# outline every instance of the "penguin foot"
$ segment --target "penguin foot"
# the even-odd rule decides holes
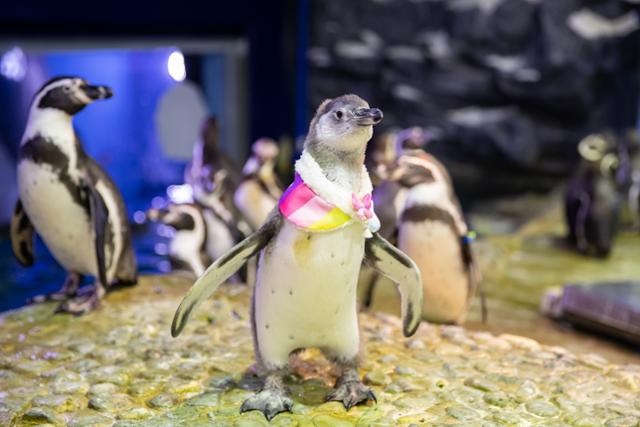
[[[353,406],[370,401],[377,402],[376,396],[370,388],[365,386],[360,380],[356,381],[349,381],[338,384],[334,390],[326,397],[326,401],[337,401],[342,402],[347,411]]]
[[[78,291],[82,277],[79,273],[69,273],[66,278],[62,288],[55,292],[48,294],[40,294],[27,300],[27,304],[40,303],[48,301],[64,301],[71,297],[75,296]]]
[[[82,315],[87,313],[98,307],[101,300],[105,293],[104,289],[98,284],[89,288],[86,292],[82,292],[77,296],[64,302],[56,309],[56,313],[69,313],[75,315]]]
[[[292,399],[287,396],[285,392],[278,390],[270,390],[266,389],[257,393],[245,400],[241,407],[240,412],[242,413],[253,410],[257,410],[262,412],[268,421],[270,421],[278,414],[282,412],[291,412],[293,404]]]

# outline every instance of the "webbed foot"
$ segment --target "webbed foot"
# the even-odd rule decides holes
[[[53,293],[37,295],[27,300],[27,304],[36,303],[40,303],[48,301],[62,301],[74,296],[75,296],[78,291],[82,277],[80,274],[71,272],[67,276],[61,289]]]
[[[75,315],[82,315],[87,313],[98,307],[102,298],[105,293],[104,289],[98,282],[95,285],[90,287],[85,291],[80,293],[75,297],[64,302],[56,309],[56,313],[69,313]]]
[[[328,394],[326,401],[337,401],[342,402],[347,411],[352,407],[361,403],[365,403],[370,400],[374,402],[377,402],[376,396],[370,388],[365,386],[360,380],[352,380],[344,382],[340,382],[332,392]]]
[[[290,412],[293,405],[293,400],[282,391],[276,390],[262,390],[245,400],[241,407],[240,412],[242,413],[253,410],[257,410],[262,412],[268,421],[270,421],[278,414],[282,412]]]

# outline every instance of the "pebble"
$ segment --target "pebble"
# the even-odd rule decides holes
[[[535,415],[542,417],[552,417],[558,415],[559,411],[557,407],[550,403],[542,399],[535,399],[526,403],[525,408],[526,406],[527,411]]]

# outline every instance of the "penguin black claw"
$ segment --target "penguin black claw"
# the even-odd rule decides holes
[[[364,403],[365,404],[369,401],[377,402],[377,398],[371,389],[359,381],[348,381],[350,382],[345,382],[339,385],[327,396],[326,401],[337,401],[342,402],[346,410],[350,410],[354,406]]]
[[[291,412],[293,405],[292,399],[282,392],[267,390],[263,390],[258,393],[253,395],[245,400],[242,405],[240,411],[242,413],[254,410],[262,412],[267,420],[270,421],[278,414],[284,412]]]

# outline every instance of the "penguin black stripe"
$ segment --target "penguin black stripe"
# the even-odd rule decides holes
[[[88,218],[90,218],[89,206],[86,194],[82,192],[77,184],[72,178],[68,172],[69,166],[69,158],[58,146],[48,139],[40,136],[36,135],[21,146],[19,153],[19,162],[26,159],[38,164],[49,164],[57,176],[58,180],[66,187],[74,202],[83,208]],[[81,157],[85,154],[80,150],[77,157]]]

